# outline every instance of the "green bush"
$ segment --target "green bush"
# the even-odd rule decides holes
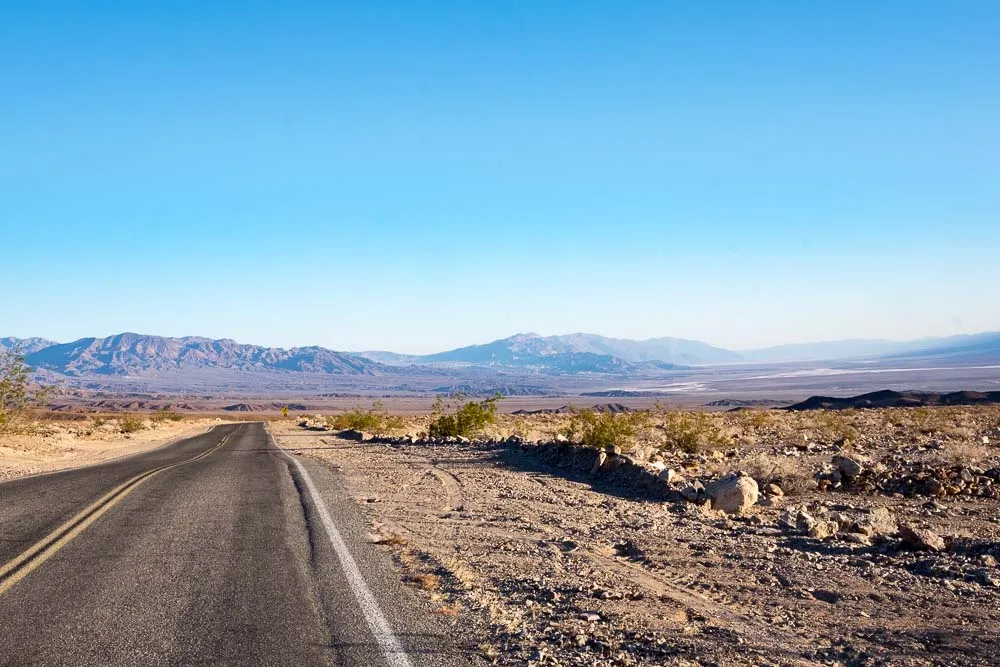
[[[92,424],[93,428],[100,428],[107,423],[107,419],[102,416],[94,416],[92,419]]]
[[[0,439],[7,435],[13,435],[31,432],[33,429],[30,423],[30,407],[44,401],[49,392],[47,388],[38,388],[32,384],[31,369],[25,363],[25,358],[19,345],[10,350],[0,349]]]
[[[131,415],[127,415],[120,418],[119,423],[120,432],[124,434],[129,434],[140,431],[145,429],[145,424],[140,418]]]
[[[728,444],[726,439],[709,414],[701,412],[664,412],[663,417],[663,423],[661,427],[665,437],[665,447],[671,449],[679,449],[688,453],[693,453],[712,447],[720,447]]]
[[[573,413],[570,423],[563,433],[569,439],[587,446],[597,448],[616,445],[625,448],[632,445],[637,435],[649,422],[649,412],[599,412],[592,409],[585,409]]]
[[[444,414],[451,406],[445,403],[441,396],[437,398],[432,411],[432,419],[428,427],[428,434],[431,438],[460,437],[473,437],[482,431],[486,426],[495,423],[497,408],[501,396],[498,392],[493,397],[477,402],[471,401],[463,403],[451,414]],[[461,395],[457,394],[456,398],[461,400]]]
[[[339,430],[352,430],[366,431],[381,435],[402,426],[402,419],[390,415],[381,401],[375,401],[370,409],[366,410],[359,407],[341,414],[327,417],[326,422],[330,427]]]

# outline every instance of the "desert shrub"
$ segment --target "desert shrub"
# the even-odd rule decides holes
[[[334,416],[326,417],[326,423],[332,428],[340,430],[346,430],[350,429],[370,432],[381,435],[402,426],[402,419],[390,415],[381,401],[375,401],[370,408],[366,410],[359,407]]]
[[[119,418],[119,429],[121,433],[126,434],[134,433],[145,429],[145,423],[139,418],[132,415],[127,415]]]
[[[92,419],[92,428],[98,429],[102,427],[107,423],[107,419],[102,416],[94,416]]]
[[[742,421],[746,426],[755,430],[760,430],[771,426],[774,421],[774,416],[770,411],[752,409],[741,412]]]
[[[569,425],[564,429],[563,434],[569,439],[589,447],[602,447],[615,445],[627,448],[634,444],[636,438],[644,427],[648,425],[650,416],[648,412],[599,412],[592,409],[585,409],[573,412]]]
[[[849,413],[845,412],[827,411],[819,411],[815,417],[815,422],[820,436],[829,441],[839,441],[855,439],[858,435],[858,431],[848,422]]]
[[[804,493],[815,487],[813,476],[799,459],[765,454],[757,454],[741,463],[741,468],[749,475],[762,487],[767,484],[773,483],[780,487],[785,494],[792,495]]]
[[[453,413],[447,414],[446,410],[451,409],[451,405],[447,403],[439,396],[435,402],[432,412],[432,418],[427,431],[429,436],[433,438],[456,437],[471,437],[478,434],[487,426],[495,423],[498,404],[502,397],[498,392],[492,397],[479,402],[469,401],[461,404]],[[454,398],[461,399],[461,395],[457,394]]]
[[[663,413],[661,428],[663,432],[665,449],[677,449],[689,453],[694,453],[705,449],[724,446],[728,444],[727,439],[712,419],[711,415],[701,412],[675,412],[669,411]]]
[[[926,435],[932,435],[937,433],[951,424],[946,418],[947,416],[943,410],[929,407],[916,407],[909,410],[912,422],[919,432]]]
[[[166,409],[162,409],[154,412],[151,416],[151,420],[157,424],[169,421],[177,422],[183,419],[182,415],[179,414]]]
[[[48,389],[33,387],[31,381],[31,369],[25,363],[24,356],[19,346],[9,350],[0,350],[0,438],[29,431],[28,424],[31,406],[40,402],[48,395]]]

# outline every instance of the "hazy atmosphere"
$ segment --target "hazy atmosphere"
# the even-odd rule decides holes
[[[1000,329],[997,303],[1000,183],[999,7],[991,2],[846,2],[833,4],[539,3],[245,4],[239,10],[201,3],[137,4],[118,8],[41,1],[0,8],[0,156],[0,222],[5,255],[0,282],[1,334],[66,340],[125,332],[233,338],[246,343],[428,353],[531,331],[546,335],[583,331],[628,338],[679,336],[737,349],[793,342],[863,337],[903,339]]]

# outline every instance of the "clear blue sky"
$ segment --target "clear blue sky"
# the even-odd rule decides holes
[[[1000,328],[1000,2],[314,2],[51,3],[39,0],[0,7],[0,335],[39,335],[61,340],[128,330],[167,335],[198,334],[264,344],[426,352],[533,330],[546,334],[584,331],[626,337],[681,336],[732,347],[856,337],[904,338]]]

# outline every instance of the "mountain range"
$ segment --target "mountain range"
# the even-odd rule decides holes
[[[675,338],[659,338],[637,341],[581,333],[549,337],[530,333],[428,355],[408,355],[376,351],[349,353],[313,346],[287,349],[237,343],[233,340],[198,337],[174,338],[126,333],[103,338],[85,338],[69,343],[56,343],[40,338],[0,338],[0,347],[9,348],[19,345],[29,365],[40,371],[71,378],[96,377],[151,377],[195,371],[278,373],[301,373],[342,376],[388,376],[418,373],[458,373],[476,371],[507,374],[649,376],[715,364],[778,363],[825,360],[870,359],[895,360],[934,359],[960,363],[1000,361],[1000,332],[926,339],[913,341],[855,340],[781,346],[741,352],[729,350],[698,341]]]
[[[153,376],[168,371],[199,369],[223,369],[237,371],[277,371],[364,375],[376,375],[381,365],[366,359],[314,346],[285,349],[242,344],[226,339],[217,340],[199,337],[173,338],[125,333],[104,338],[85,338],[70,343],[42,345],[37,338],[21,341],[27,363],[34,368],[73,377],[92,376]],[[0,344],[9,348],[17,343],[17,339],[5,338]]]
[[[474,345],[428,355],[406,355],[382,351],[357,352],[356,355],[391,366],[457,364],[503,366],[531,366],[568,355],[591,355],[616,358],[633,365],[668,364],[673,368],[727,364],[807,362],[811,361],[931,358],[996,358],[1000,359],[1000,331],[977,334],[898,341],[871,339],[860,339],[783,345],[744,351],[734,351],[693,340],[665,337],[642,340],[618,339],[583,333],[543,337],[533,333],[521,334],[480,345]]]

